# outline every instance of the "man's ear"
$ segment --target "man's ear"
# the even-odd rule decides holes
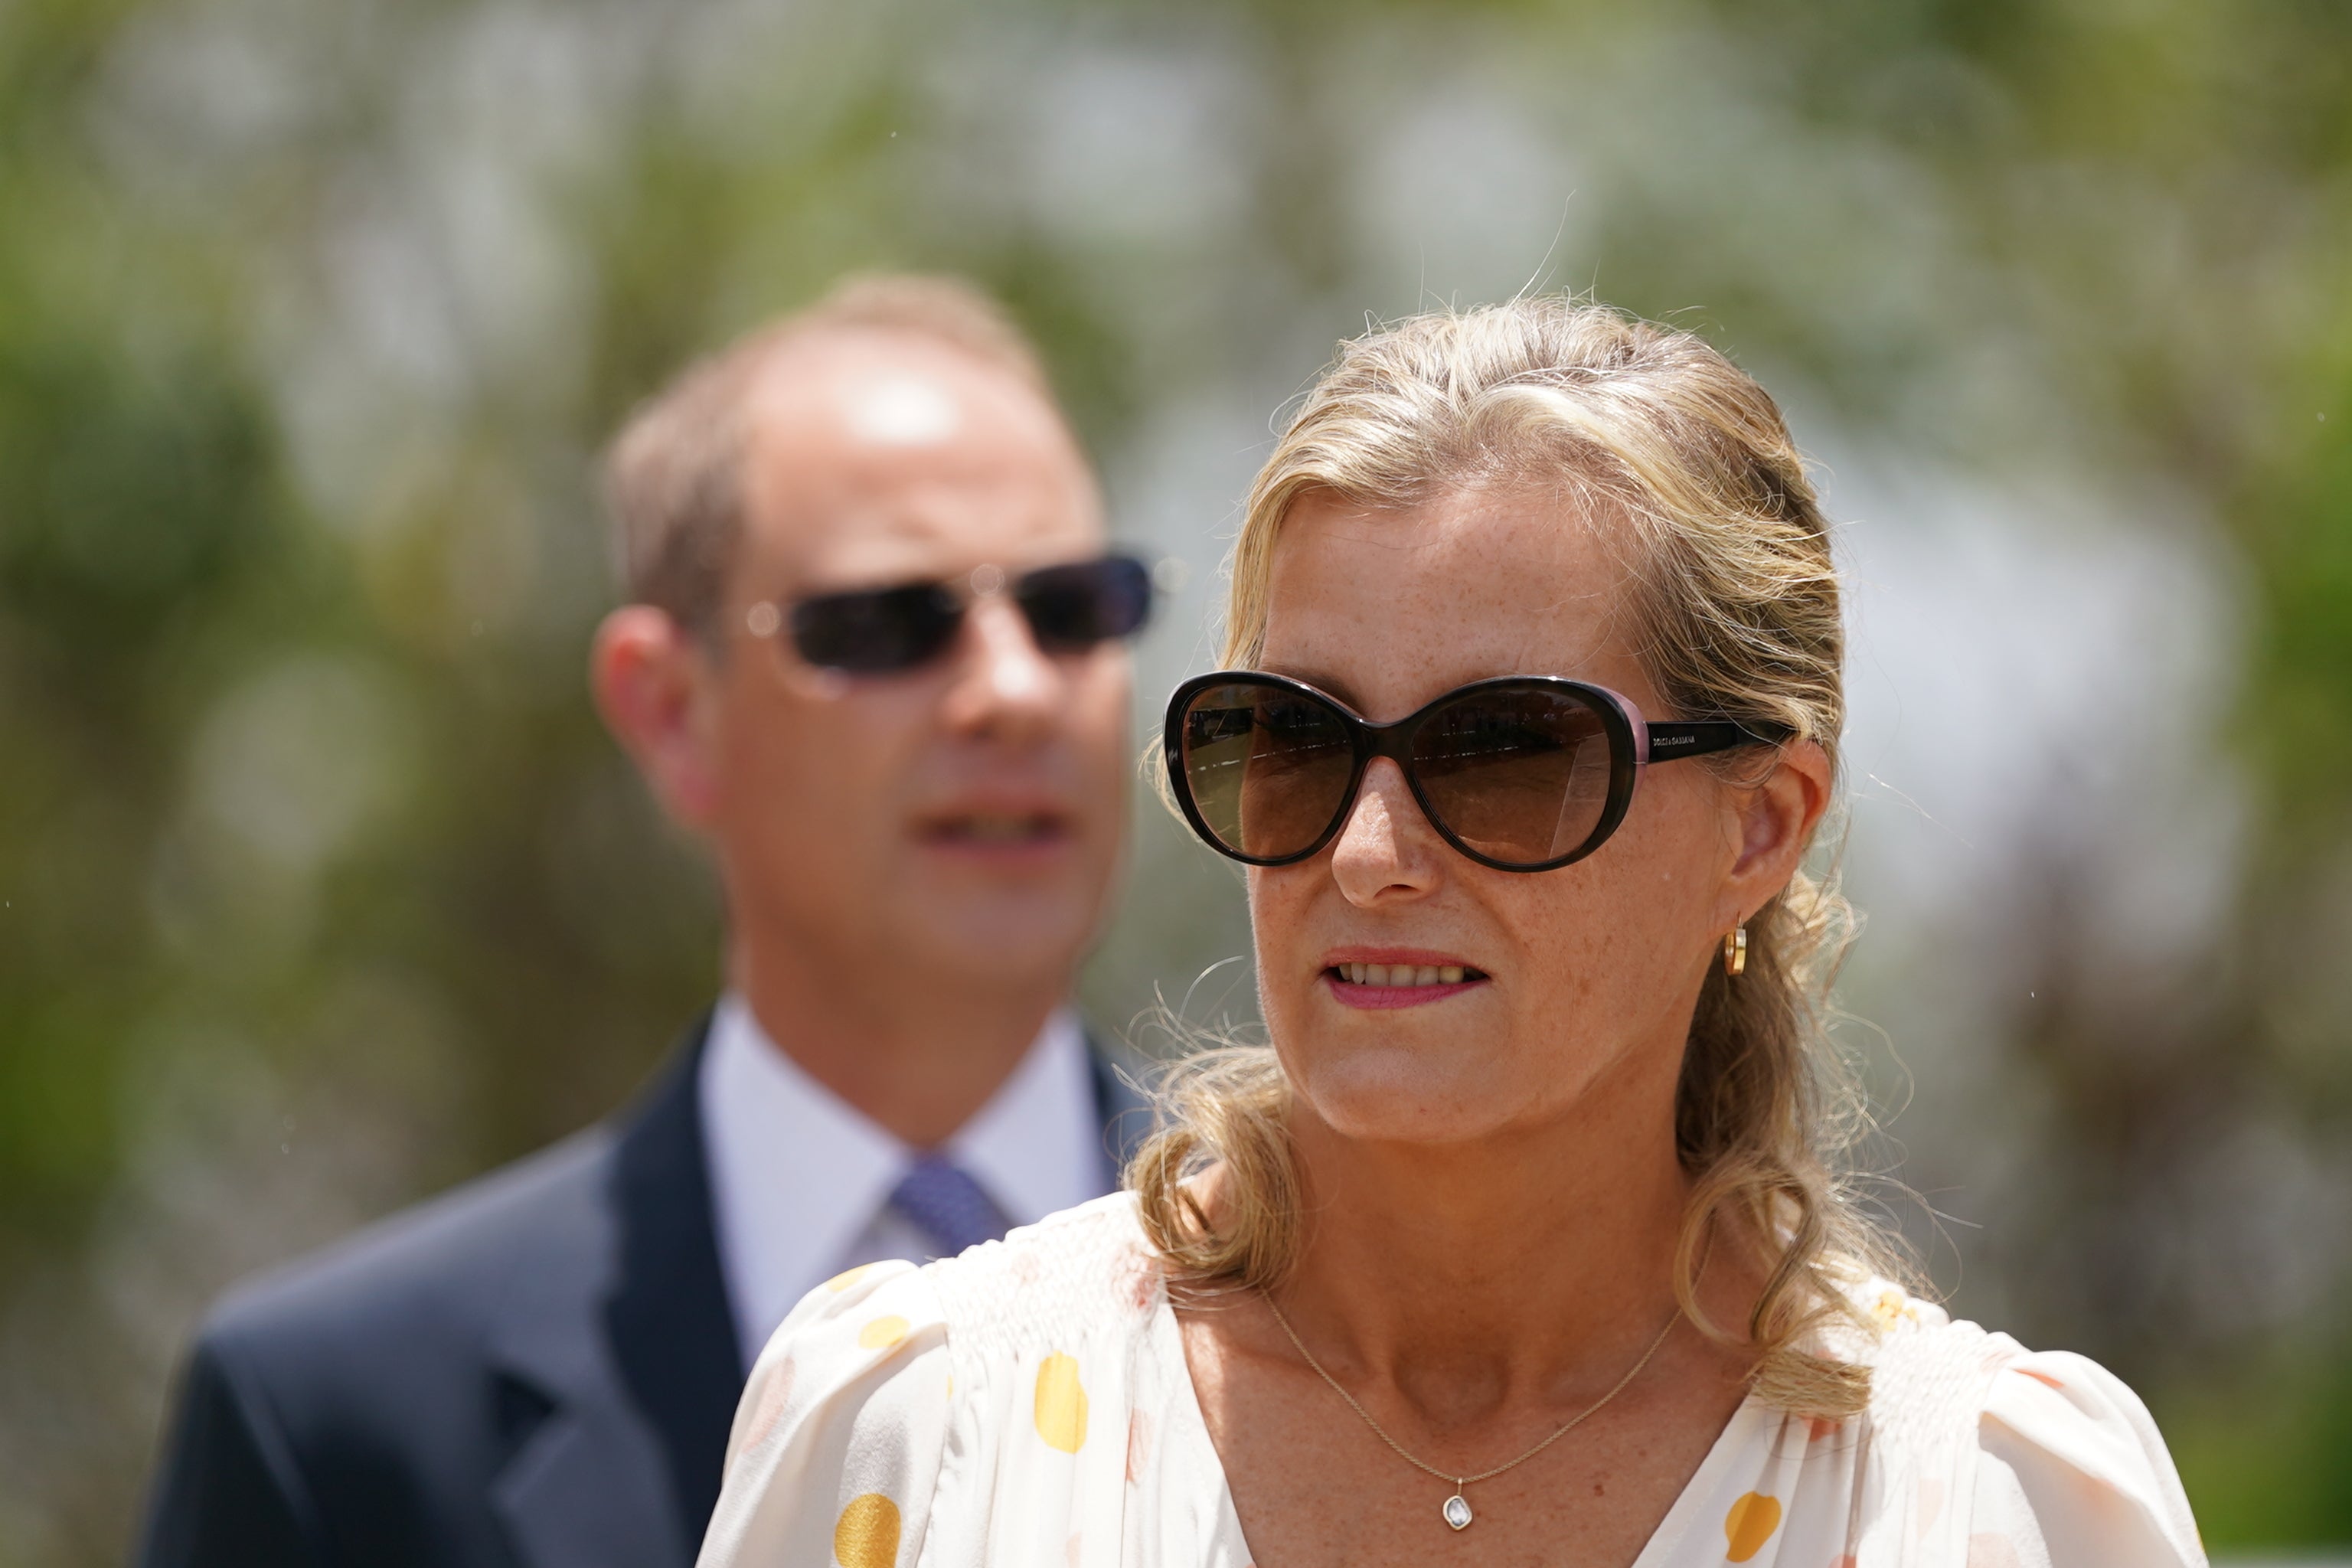
[[[1738,837],[1738,850],[1724,886],[1720,921],[1726,931],[1743,921],[1781,890],[1796,872],[1814,830],[1829,804],[1832,771],[1827,754],[1818,743],[1808,741],[1782,745],[1772,771],[1761,783],[1736,792]]]
[[[695,831],[709,827],[720,801],[716,741],[709,710],[715,699],[709,660],[692,637],[666,612],[646,605],[628,605],[610,612],[597,630],[591,654],[591,686],[599,710],[610,731],[633,759],[665,811],[680,825]]]

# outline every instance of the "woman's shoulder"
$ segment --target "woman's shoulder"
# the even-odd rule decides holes
[[[1139,1221],[1134,1194],[1121,1191],[1062,1212],[927,1268],[954,1340],[967,1351],[999,1345],[1013,1349],[1095,1338],[1105,1332],[1131,1332],[1147,1321],[1160,1299],[1161,1274]]]
[[[874,1366],[877,1351],[902,1358],[925,1348],[951,1348],[960,1361],[1004,1343],[1013,1347],[1096,1338],[1106,1329],[1127,1331],[1146,1321],[1158,1303],[1160,1276],[1129,1194],[1120,1192],[1059,1213],[954,1257],[922,1265],[889,1260],[850,1268],[811,1291],[784,1321],[759,1359],[741,1413],[754,1433],[761,1427],[760,1385],[769,1382],[803,1394],[844,1378],[860,1382]]]
[[[2171,1458],[2145,1405],[2123,1381],[2093,1360],[2069,1352],[2032,1352],[2010,1336],[1954,1317],[1896,1286],[1874,1279],[1853,1298],[1873,1330],[1859,1355],[1873,1367],[1868,1418],[1883,1469],[1895,1483],[1885,1502],[1916,1535],[1949,1535],[1955,1562],[2050,1562],[2057,1568],[2105,1568],[2106,1564],[2195,1565],[2204,1562],[2190,1510]]]
[[[1079,1369],[1122,1361],[1111,1341],[1141,1332],[1160,1301],[1160,1279],[1129,1194],[1112,1194],[925,1267],[894,1260],[851,1269],[809,1293],[777,1331],[753,1367],[731,1432],[723,1490],[700,1561],[708,1567],[764,1562],[892,1563],[900,1539],[917,1539],[935,1520],[944,1450],[961,1411],[971,1440],[985,1447],[992,1427],[1010,1422],[997,1407],[1023,1372],[1035,1385],[1034,1418],[1045,1442],[1084,1431],[1086,1401]],[[1056,1397],[1072,1406],[1066,1421],[1047,1408]]]
[[[772,1336],[751,1370],[730,1435],[722,1489],[698,1561],[703,1565],[835,1560],[854,1563],[894,1562],[902,1532],[919,1531],[937,1482],[953,1390],[944,1314],[928,1271],[895,1260],[852,1268],[810,1292]]]

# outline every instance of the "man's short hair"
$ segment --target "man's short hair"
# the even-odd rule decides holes
[[[633,412],[604,454],[605,489],[618,570],[627,599],[662,608],[682,626],[701,636],[714,632],[742,521],[741,497],[751,387],[772,354],[790,341],[826,331],[877,330],[908,334],[943,343],[1010,373],[1054,404],[1050,384],[1034,345],[999,305],[968,282],[944,276],[878,274],[847,278],[814,304],[764,326],[690,365]]]

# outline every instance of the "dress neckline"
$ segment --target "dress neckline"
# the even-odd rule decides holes
[[[1720,1475],[1737,1464],[1760,1424],[1777,1419],[1751,1390],[1733,1411],[1628,1568],[1672,1568],[1669,1554],[1706,1506]],[[1150,1331],[1156,1355],[1177,1377],[1176,1415],[1181,1430],[1176,1439],[1192,1445],[1217,1479],[1220,1516],[1248,1551],[1226,1471],[1202,1408],[1178,1322],[1162,1278],[1158,1285]]]

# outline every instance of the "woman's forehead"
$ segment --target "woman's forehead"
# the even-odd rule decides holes
[[[1412,691],[1428,696],[1465,680],[1500,674],[1556,674],[1592,679],[1622,688],[1636,664],[1620,523],[1594,516],[1554,489],[1517,488],[1453,491],[1413,507],[1369,509],[1325,494],[1303,497],[1287,516],[1273,552],[1264,663],[1287,672],[1343,681],[1363,700],[1402,701]]]

